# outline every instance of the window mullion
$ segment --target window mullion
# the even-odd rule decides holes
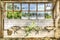
[[[46,8],[46,3],[44,3],[44,17],[45,19]]]
[[[36,18],[37,20],[37,16],[38,8],[38,3],[36,3]]]
[[[28,10],[29,16],[30,14],[30,2],[28,6]],[[29,17],[30,20],[30,16]]]

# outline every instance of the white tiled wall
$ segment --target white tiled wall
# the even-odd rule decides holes
[[[7,29],[13,26],[21,26],[19,27],[29,25],[31,24],[33,20],[26,20],[14,19],[5,19],[4,22],[4,29]],[[38,31],[40,32],[36,35],[34,31],[31,32],[28,37],[54,37],[54,30],[53,30],[49,32],[47,31]],[[36,26],[44,27],[47,26],[53,26],[53,21],[51,20],[34,20],[36,24]],[[16,31],[19,33],[17,34],[12,33],[12,35],[11,36],[7,35],[7,31],[4,30],[4,37],[14,37],[12,38],[17,37],[21,37],[19,38],[24,37],[25,33],[24,31],[20,30]],[[13,30],[12,29],[12,31],[13,31]],[[45,34],[44,35],[44,33],[45,33]]]
[[[13,26],[21,26],[19,27],[29,25],[31,24],[33,20],[26,20],[14,19],[4,19],[4,29],[7,29]],[[53,20],[34,20],[37,26],[44,26],[42,27],[47,26],[53,26]]]

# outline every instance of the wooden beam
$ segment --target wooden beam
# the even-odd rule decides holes
[[[4,37],[3,36],[3,32],[2,21],[2,5],[0,0],[0,38]]]
[[[2,1],[5,2],[41,2],[39,3],[44,2],[42,3],[46,2],[49,3],[49,1]]]
[[[54,2],[53,0],[53,9],[51,10],[54,10],[56,5],[57,5],[57,1],[59,0],[55,0]]]

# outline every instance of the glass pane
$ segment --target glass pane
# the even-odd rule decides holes
[[[38,12],[40,10],[44,10],[44,4],[38,4]]]
[[[22,4],[22,10],[28,10],[28,4]]]
[[[30,4],[30,10],[35,10],[36,12],[36,4]]]
[[[47,5],[46,3],[46,10],[51,10],[52,8],[52,3],[48,3]]]
[[[44,12],[38,12],[37,14],[37,18],[40,19],[44,19]]]
[[[20,10],[21,8],[20,4],[18,3],[14,3],[14,10]]]
[[[12,19],[13,17],[13,12],[9,12],[11,11],[7,12],[7,17],[8,19]]]
[[[14,17],[13,15],[14,19],[21,19],[22,13],[18,11],[16,11],[13,13]]]
[[[12,3],[6,3],[6,10],[13,10],[12,5]]]
[[[28,19],[28,12],[22,12],[22,19]]]
[[[52,12],[50,11],[45,13],[45,18],[47,19],[51,19],[52,17]]]
[[[30,19],[36,19],[36,12],[30,12]]]

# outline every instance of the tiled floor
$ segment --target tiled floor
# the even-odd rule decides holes
[[[49,38],[0,38],[0,40],[60,40],[60,39],[59,39],[53,38],[55,39]]]

